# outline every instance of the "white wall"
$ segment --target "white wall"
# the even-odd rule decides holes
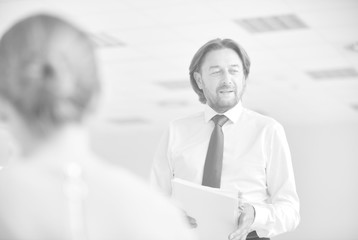
[[[161,136],[163,129],[146,124],[140,125],[130,125],[132,124],[125,125],[107,124],[104,126],[96,126],[92,131],[91,143],[92,147],[96,153],[112,163],[129,169],[134,173],[146,179],[148,179],[154,153]]]
[[[345,123],[343,124],[305,125],[285,126],[287,137],[291,148],[298,192],[301,202],[301,223],[296,231],[279,236],[274,239],[306,240],[335,239],[357,239],[358,213],[358,123]],[[115,164],[119,164],[129,168],[135,173],[147,179],[155,148],[165,127],[151,127],[151,125],[133,126],[123,126],[109,125],[94,130],[92,141],[94,149],[101,155],[105,157]]]
[[[286,131],[292,154],[296,177],[296,182],[301,202],[301,224],[297,230],[281,237],[276,237],[279,239],[301,240],[320,239],[331,240],[342,239],[358,239],[358,231],[357,233],[358,222],[357,218],[358,210],[358,123],[343,123],[337,124],[294,126],[286,126]]]

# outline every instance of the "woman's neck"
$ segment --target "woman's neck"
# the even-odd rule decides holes
[[[21,145],[21,152],[19,152],[22,158],[36,158],[47,157],[56,158],[61,156],[63,157],[70,154],[73,156],[79,154],[80,152],[87,151],[88,147],[88,138],[87,133],[85,128],[76,124],[63,127],[49,136],[45,138],[41,138],[33,136],[29,133],[22,136]]]

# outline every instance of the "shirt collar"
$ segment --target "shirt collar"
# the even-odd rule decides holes
[[[241,101],[239,103],[235,105],[235,106],[224,113],[222,114],[229,118],[230,121],[234,123],[236,123],[241,115],[243,108]],[[222,113],[218,113],[214,110],[208,105],[206,104],[204,109],[205,121],[208,122],[216,115]]]

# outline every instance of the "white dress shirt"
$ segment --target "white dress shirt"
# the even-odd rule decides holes
[[[224,113],[230,120],[222,127],[224,135],[224,148],[221,184],[222,189],[238,197],[238,191],[242,192],[244,201],[254,206],[255,210],[255,218],[252,228],[261,237],[271,237],[295,229],[300,221],[299,208],[299,200],[296,191],[295,181],[290,152],[283,127],[273,119],[244,108],[239,102],[235,107]],[[206,104],[204,112],[170,122],[168,130],[162,138],[154,159],[151,175],[151,182],[167,195],[171,196],[171,179],[175,177],[190,181],[201,185],[206,154],[210,138],[214,125],[210,118],[218,114]]]

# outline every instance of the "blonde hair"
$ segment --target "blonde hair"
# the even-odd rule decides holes
[[[23,19],[10,28],[4,35],[0,42],[0,95],[13,106],[35,134],[40,135],[47,135],[60,126],[72,121],[79,121],[88,110],[99,89],[99,85],[93,46],[86,34],[73,25],[57,17],[44,14],[40,14]]]

